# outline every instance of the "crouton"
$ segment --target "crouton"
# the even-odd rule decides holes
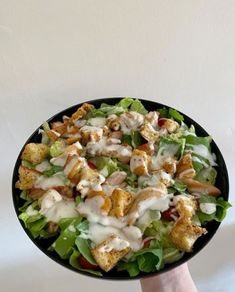
[[[192,178],[194,177],[196,173],[193,167],[192,161],[192,157],[190,153],[186,154],[179,160],[176,171],[176,176],[180,179],[188,178]]]
[[[194,215],[198,207],[197,202],[194,197],[188,197],[186,196],[180,195],[174,197],[175,207],[181,217],[185,217],[190,218]]]
[[[44,160],[48,153],[48,146],[40,143],[30,143],[26,145],[21,155],[21,159],[24,160],[26,160],[34,164],[38,164],[42,162]]]
[[[19,179],[16,183],[16,188],[18,188],[22,190],[25,190],[30,189],[34,187],[34,184],[38,178],[41,174],[37,171],[33,169],[30,169],[26,167],[22,166],[20,166],[19,169]]]
[[[112,216],[116,216],[117,218],[122,217],[126,215],[133,201],[133,196],[129,192],[125,191],[120,188],[116,188],[112,193],[111,197],[112,205],[112,210],[110,211],[110,215]]]
[[[149,157],[146,153],[145,151],[134,149],[134,152],[133,150],[131,158],[130,163],[130,168],[131,172],[139,176],[143,176],[148,174],[148,166],[150,161]]]
[[[91,253],[94,258],[101,269],[107,272],[111,270],[117,263],[120,259],[124,257],[131,249],[128,242],[114,235],[112,235],[107,239],[96,246],[95,248],[91,249]]]
[[[80,107],[79,107],[75,113],[74,112],[70,119],[70,123],[75,121],[81,119],[86,116],[88,112],[92,110],[94,107],[93,105],[86,103],[85,103]]]
[[[181,251],[190,252],[192,251],[192,248],[196,240],[202,235],[207,233],[207,230],[204,228],[198,227],[200,226],[193,225],[189,218],[184,217],[180,217],[175,223],[170,233],[170,237],[175,246]]]
[[[160,139],[160,135],[159,132],[155,130],[151,124],[147,121],[146,120],[140,129],[140,133],[144,139],[145,139],[149,142],[151,143],[155,143]]]
[[[168,157],[164,162],[162,166],[165,171],[173,176],[175,174],[176,170],[176,160],[174,158]]]
[[[202,193],[214,196],[219,196],[221,193],[221,191],[216,187],[212,185],[206,183],[202,183],[193,179],[187,179],[189,178],[181,179],[183,183],[187,185],[187,189],[192,193],[194,192],[198,193]]]
[[[179,124],[176,121],[169,119],[165,119],[164,124],[163,122],[162,128],[168,129],[166,130],[170,133],[176,132],[175,131],[179,128]]]

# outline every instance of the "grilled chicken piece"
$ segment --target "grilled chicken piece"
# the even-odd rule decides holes
[[[179,162],[177,166],[176,172],[176,176],[180,179],[185,179],[192,178],[194,177],[196,173],[193,167],[192,161],[192,157],[190,153],[183,155]]]

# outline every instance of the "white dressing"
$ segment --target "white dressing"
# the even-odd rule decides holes
[[[99,250],[101,252],[109,252],[113,250],[120,251],[130,246],[129,242],[118,237],[114,237],[112,240],[105,245],[100,247]]]
[[[51,189],[46,192],[43,196],[41,200],[41,207],[39,212],[46,217],[46,221],[59,222],[60,219],[65,218],[71,218],[76,217],[78,216],[78,212],[75,208],[75,202],[73,201],[68,201],[64,200],[60,194],[55,190]]]
[[[99,244],[111,236],[114,235],[128,242],[131,249],[134,251],[141,249],[142,245],[142,233],[140,229],[138,227],[134,226],[128,226],[121,228],[116,228],[112,226],[104,226],[100,224],[94,223],[90,223],[88,233],[86,234],[81,234],[80,236],[84,238],[88,238],[97,245],[98,244]]]
[[[36,165],[35,169],[40,172],[43,172],[51,168],[51,164],[46,160],[42,162],[41,163]]]
[[[104,216],[102,213],[101,207],[104,202],[104,200],[102,196],[96,196],[88,200],[87,198],[85,202],[81,202],[77,207],[77,209],[79,213],[87,218],[89,222],[98,223],[99,223],[106,226],[110,226],[118,228],[122,228],[127,225],[126,218],[118,219],[115,217],[108,216]]]
[[[218,164],[215,161],[216,158],[215,155],[212,155],[206,146],[202,144],[195,145],[189,144],[186,145],[192,147],[194,153],[203,157],[208,160],[211,166],[215,166]]]
[[[106,118],[102,117],[94,117],[96,118],[92,118],[87,121],[87,124],[91,126],[100,127],[104,127],[106,123]]]
[[[210,215],[216,212],[216,204],[214,203],[200,203],[200,210],[204,213]]]
[[[56,174],[50,177],[48,177],[40,176],[36,181],[34,185],[35,188],[39,188],[45,190],[55,187],[59,186],[63,186],[65,185],[64,180],[61,174],[57,173]]]

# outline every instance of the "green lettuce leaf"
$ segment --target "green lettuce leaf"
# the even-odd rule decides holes
[[[78,249],[78,250],[86,259],[88,261],[92,264],[94,265],[98,265],[97,264],[92,255],[91,256],[90,247],[87,239],[82,238],[78,236],[76,239],[75,243]]]
[[[163,252],[161,248],[145,248],[135,253],[134,256],[136,258],[139,270],[143,272],[153,272],[160,269],[162,265],[163,256]]]
[[[73,247],[73,251],[69,259],[69,262],[71,266],[81,271],[88,272],[88,273],[100,276],[102,276],[102,273],[100,271],[96,271],[92,270],[84,269],[80,266],[78,259],[80,255],[80,252],[78,251],[74,248]]]
[[[56,157],[62,154],[64,149],[64,143],[63,145],[62,141],[56,141],[55,143],[50,146],[49,151],[51,157]]]
[[[54,165],[49,169],[44,171],[43,174],[43,175],[47,177],[51,177],[53,175],[58,172],[63,171],[63,167],[62,166]]]
[[[119,263],[118,261],[117,267],[118,271],[128,270],[126,271],[129,273],[130,277],[134,277],[138,275],[140,272],[137,262],[138,261],[128,262],[120,261]]]
[[[131,111],[135,111],[141,114],[146,115],[148,112],[143,105],[138,99],[137,99],[133,101],[130,108]]]

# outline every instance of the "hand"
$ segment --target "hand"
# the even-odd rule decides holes
[[[155,276],[147,278],[141,279],[141,283],[142,291],[145,292],[197,292],[197,290],[195,285],[192,279],[186,263],[168,272]]]

